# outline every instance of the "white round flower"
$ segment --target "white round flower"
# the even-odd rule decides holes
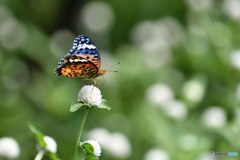
[[[211,9],[213,5],[213,0],[188,0],[186,1],[190,8],[194,11],[201,11]]]
[[[233,66],[234,67],[239,70],[240,70],[240,50],[235,50],[237,51],[233,51],[231,54],[231,55],[230,59]]]
[[[193,102],[197,102],[201,101],[204,95],[204,87],[199,81],[193,80],[192,80],[188,81],[188,82],[184,84],[183,88],[183,92],[186,98],[191,101]]]
[[[224,0],[222,4],[223,11],[231,18],[235,20],[239,20],[240,18],[240,0]]]
[[[240,83],[238,83],[236,90],[236,96],[239,101],[240,99]]]
[[[93,155],[95,155],[97,157],[101,156],[101,147],[97,141],[93,140],[89,140],[85,141],[79,145],[82,145],[86,143],[88,143],[92,145],[94,149],[94,151]]]
[[[87,103],[91,105],[98,105],[100,104],[102,100],[100,99],[102,98],[101,91],[96,87],[92,85],[87,85],[83,86],[79,92],[78,97],[78,101],[81,102]]]
[[[8,158],[13,159],[18,157],[20,153],[20,149],[18,144],[16,140],[12,138],[8,137],[3,137],[5,138],[1,138],[0,141],[0,156]]]
[[[167,102],[163,105],[164,108],[163,109],[168,116],[173,118],[177,120],[181,120],[186,118],[188,113],[188,111],[186,105],[180,101],[176,100],[171,100]]]
[[[169,156],[167,152],[163,150],[155,148],[154,148],[150,150],[145,154],[144,159],[145,160],[170,160]]]
[[[128,139],[124,134],[120,133],[109,133],[109,131],[103,128],[96,128],[89,132],[89,137],[97,140],[106,151],[108,151],[110,155],[117,158],[124,159],[128,158],[131,154],[131,147],[130,143]]]
[[[187,151],[194,149],[197,145],[198,141],[198,139],[195,135],[189,134],[188,135],[184,135],[184,136],[180,138],[179,143],[179,147],[184,150],[188,150]]]
[[[86,4],[81,11],[80,14],[81,21],[86,28],[91,31],[99,32],[100,33],[105,32],[109,29],[110,29],[113,23],[115,18],[113,9],[112,8],[108,3],[101,1],[95,1]]]
[[[214,106],[212,107],[211,107],[204,111],[204,112],[202,116],[202,120],[205,125],[209,127],[218,128],[220,128],[226,124],[227,118],[225,111],[222,108]]]
[[[121,159],[125,159],[129,157],[131,153],[131,148],[130,143],[128,139],[124,134],[120,133],[115,133],[111,134],[109,138],[108,143],[106,146],[106,148],[113,156]]]
[[[94,129],[89,132],[89,136],[88,136],[89,138],[97,140],[102,146],[103,147],[105,146],[105,142],[106,144],[110,135],[110,133],[108,132],[109,131],[103,128],[96,128]]]
[[[150,102],[151,102],[157,105],[162,105],[173,98],[174,96],[174,94],[172,90],[168,85],[162,83],[158,83],[153,85],[147,90],[146,97]]]
[[[46,150],[52,152],[52,153],[56,153],[57,149],[57,144],[53,138],[48,136],[44,136],[44,140],[46,143],[47,144],[45,148]]]
[[[203,153],[198,156],[197,160],[218,160],[214,157],[211,157],[209,152],[207,153]]]

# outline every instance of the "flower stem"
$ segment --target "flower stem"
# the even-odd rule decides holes
[[[40,150],[34,160],[41,160],[42,159],[44,154],[45,154],[45,151],[44,150]]]
[[[87,115],[90,108],[91,107],[86,107],[86,108],[81,124],[79,130],[77,139],[75,147],[75,156],[74,160],[77,160],[78,152],[79,146],[78,148],[80,141],[81,135],[83,128]]]

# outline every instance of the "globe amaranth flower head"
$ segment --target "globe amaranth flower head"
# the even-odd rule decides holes
[[[20,153],[20,149],[18,144],[16,140],[10,137],[4,137],[0,139],[0,157],[4,157],[6,158],[13,159],[18,157]]]
[[[93,106],[97,106],[97,105],[101,104],[102,100],[100,99],[102,98],[101,91],[96,87],[92,85],[86,85],[84,86],[83,86],[79,92],[78,97],[78,101],[80,102],[87,103]]]
[[[53,138],[48,136],[44,136],[44,140],[46,143],[46,147],[44,148],[48,151],[53,152],[51,153],[56,153],[57,151],[57,144]]]
[[[101,156],[101,147],[97,141],[93,140],[89,139],[91,140],[87,140],[81,143],[80,141],[80,146],[85,145],[83,144],[87,143],[91,144],[94,149],[94,151],[93,155],[97,157]]]

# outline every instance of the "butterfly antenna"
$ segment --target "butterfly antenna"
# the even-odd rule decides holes
[[[118,63],[108,67],[103,70],[105,70],[113,67],[121,63],[119,61]]]
[[[110,72],[114,72],[118,73],[118,71],[106,70],[104,70]]]

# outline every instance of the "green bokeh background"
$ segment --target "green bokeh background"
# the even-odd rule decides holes
[[[187,1],[179,0],[110,0],[100,1],[54,0],[0,0],[0,137],[14,137],[18,142],[22,151],[18,160],[32,160],[37,153],[34,136],[27,127],[28,121],[34,121],[41,125],[42,132],[54,138],[58,145],[58,154],[61,159],[68,160],[73,158],[74,146],[83,110],[72,113],[68,112],[72,101],[76,99],[82,81],[78,78],[57,77],[54,72],[59,60],[71,49],[74,38],[81,34],[89,36],[95,43],[100,51],[103,69],[120,61],[122,64],[110,69],[120,71],[117,73],[107,72],[100,84],[104,84],[101,88],[103,98],[109,101],[113,110],[109,111],[92,108],[87,118],[82,139],[87,139],[88,132],[95,128],[105,128],[111,133],[120,132],[128,138],[131,145],[131,155],[126,158],[116,158],[103,149],[103,153],[100,159],[109,160],[141,160],[151,148],[157,148],[167,152],[171,160],[197,160],[203,154],[208,154],[212,151],[221,152],[240,152],[240,115],[239,104],[240,98],[237,91],[240,76],[238,67],[234,66],[231,58],[234,52],[240,48],[240,18],[232,17],[223,8],[226,1],[212,0],[210,5],[204,1],[191,0]],[[161,105],[155,103],[148,99],[149,88],[155,84],[164,84],[171,88],[174,94],[173,99],[181,102],[186,107],[187,113],[183,118],[168,116]],[[221,127],[215,128],[202,123],[203,112],[212,106],[222,108],[226,117],[226,122]],[[194,80],[202,87],[203,93],[198,100],[192,100],[185,96],[184,87],[188,82]],[[97,18],[102,14],[88,16],[86,10],[93,6],[105,5],[112,15],[102,15],[103,22]],[[189,150],[178,144],[182,136],[191,134],[198,140]],[[107,22],[107,28],[99,29],[97,25],[92,28],[85,24],[84,17],[88,17],[99,24]],[[184,145],[188,146],[190,142],[186,141]]]

